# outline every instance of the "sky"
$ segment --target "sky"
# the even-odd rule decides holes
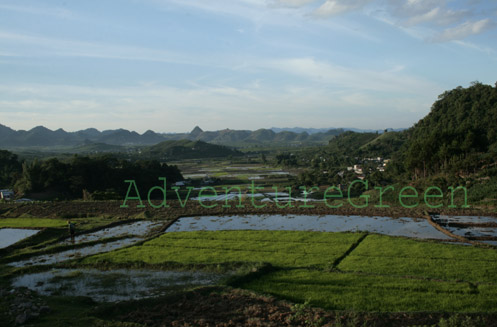
[[[367,129],[408,128],[429,113],[431,106],[444,91],[460,86],[467,87],[474,81],[495,85],[497,77],[497,1],[459,0],[139,0],[0,0],[0,123],[17,130],[42,125],[51,129],[74,131],[92,127],[101,130],[123,128],[142,133],[149,129],[158,132],[187,132],[197,125],[205,130],[270,128],[275,127],[351,127]]]

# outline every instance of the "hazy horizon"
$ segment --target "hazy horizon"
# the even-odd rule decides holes
[[[0,123],[16,130],[27,130],[40,125],[55,130],[77,131],[91,127],[103,130],[122,128],[142,133],[148,129],[163,133],[189,132],[196,124],[205,130],[270,128],[276,126],[295,126],[307,128],[326,128],[334,126],[363,129],[408,128],[426,115],[439,94],[459,86],[467,87],[474,80],[493,85],[497,75],[497,3],[471,0],[444,1],[422,0],[237,0],[142,0],[64,2],[53,0],[4,0],[0,6]]]

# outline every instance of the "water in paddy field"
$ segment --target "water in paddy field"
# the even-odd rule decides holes
[[[56,264],[68,260],[80,258],[91,255],[108,252],[114,250],[136,243],[139,241],[143,240],[142,238],[132,237],[106,243],[101,243],[85,247],[63,251],[62,252],[54,253],[38,256],[25,260],[16,262],[8,263],[8,265],[16,267],[22,267],[38,265],[43,265]]]
[[[9,263],[8,265],[19,267],[23,267],[35,265],[41,265],[56,264],[68,260],[80,258],[91,255],[107,252],[131,245],[143,240],[153,229],[162,226],[164,222],[148,221],[140,221],[132,223],[120,225],[115,227],[107,228],[94,232],[77,236],[75,238],[75,244],[96,241],[102,241],[109,238],[116,237],[124,237],[122,239],[110,242],[96,244],[80,248],[62,251],[61,252],[37,256],[26,260]],[[68,238],[59,245],[69,245],[73,242]]]
[[[493,217],[473,216],[456,216],[438,215],[434,215],[433,217],[436,221],[442,225],[445,223],[493,223],[497,224],[497,218]]]
[[[497,218],[493,217],[471,216],[458,216],[432,215],[433,220],[452,233],[456,235],[471,239],[475,239],[480,242],[492,245],[497,245]],[[478,239],[483,238],[485,239]]]
[[[231,192],[229,193],[222,193],[215,196],[213,195],[204,195],[201,197],[193,197],[189,200],[196,201],[228,201],[239,200],[241,196],[241,198],[257,198],[262,202],[281,202],[285,204],[290,201],[297,202],[295,201],[308,202],[324,202],[324,199],[317,199],[302,197],[290,197],[288,193],[284,192],[272,193],[245,193],[240,194],[239,192]]]
[[[24,229],[2,228],[4,229],[0,229],[0,249],[5,248],[22,240],[38,233],[40,231],[38,230]]]
[[[120,269],[109,271],[101,271],[94,269],[54,269],[44,272],[24,275],[13,279],[12,287],[26,287],[43,295],[87,296],[98,302],[115,302],[141,299],[164,295],[179,290],[199,286],[215,285],[228,275],[208,272],[137,270]]]
[[[429,224],[426,219],[401,218],[394,219],[387,217],[346,216],[332,215],[316,216],[300,215],[248,215],[244,216],[213,216],[187,217],[181,218],[168,228],[166,232],[197,231],[240,230],[273,230],[296,231],[342,232],[349,232],[364,231],[395,236],[401,236],[428,239],[450,240],[452,238],[442,233]]]
[[[164,222],[148,221],[140,221],[129,224],[125,224],[113,227],[107,228],[94,232],[86,234],[75,236],[75,243],[81,243],[86,242],[97,241],[102,240],[107,238],[127,236],[133,236],[142,237],[146,235],[151,232],[155,228],[161,226]],[[72,240],[68,239],[64,242],[67,244],[72,244]]]

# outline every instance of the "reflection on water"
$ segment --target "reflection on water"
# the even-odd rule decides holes
[[[22,240],[38,233],[39,231],[40,230],[23,229],[3,228],[5,229],[0,229],[0,249],[5,248]]]
[[[168,228],[167,232],[190,231],[209,230],[207,231],[224,230],[278,230],[301,231],[344,232],[365,231],[395,236],[400,236],[413,237],[427,239],[435,239],[446,240],[451,238],[437,230],[433,227],[424,219],[400,218],[396,219],[385,217],[346,216],[332,215],[319,216],[297,215],[247,215],[245,216],[225,216],[221,217],[215,216],[189,217],[181,218]]]
[[[120,269],[109,271],[101,271],[94,269],[60,269],[20,276],[13,281],[13,287],[26,287],[44,295],[87,296],[96,301],[107,302],[112,302],[132,300],[154,297],[166,294],[176,290],[203,285],[214,285],[227,275],[205,272],[175,271],[131,270]]]
[[[140,221],[129,224],[126,224],[100,230],[95,232],[77,236],[74,243],[81,243],[95,241],[99,241],[113,237],[127,237],[116,241],[97,244],[76,249],[67,250],[57,253],[43,255],[17,262],[9,263],[9,265],[17,267],[23,267],[33,265],[42,265],[55,264],[67,260],[79,258],[90,255],[107,252],[126,246],[128,246],[140,241],[155,228],[161,226],[164,222],[144,221]],[[65,245],[72,244],[71,240],[68,239],[58,245]]]
[[[31,258],[26,260],[10,263],[7,265],[18,267],[22,267],[34,265],[42,265],[55,264],[64,261],[72,259],[80,258],[85,256],[90,255],[107,252],[126,246],[131,245],[143,239],[139,238],[133,237],[135,238],[127,238],[112,242],[98,244],[81,248],[69,250],[57,253],[43,255]]]

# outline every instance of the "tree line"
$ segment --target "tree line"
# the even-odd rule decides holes
[[[177,167],[168,165],[155,160],[141,160],[131,161],[114,157],[108,155],[99,157],[75,156],[67,160],[62,160],[55,158],[44,160],[22,161],[14,154],[4,150],[0,150],[0,186],[13,188],[18,194],[51,193],[60,198],[79,198],[93,194],[97,195],[105,192],[121,196],[127,191],[127,185],[123,180],[130,179],[135,179],[145,190],[157,185],[158,177],[166,177],[169,182],[173,183],[182,179],[181,173]]]

